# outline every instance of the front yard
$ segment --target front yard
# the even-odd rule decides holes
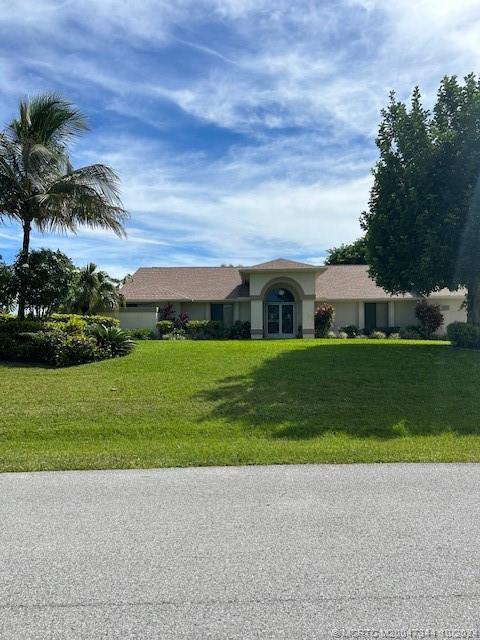
[[[454,350],[445,343],[426,342],[347,340],[290,341],[235,341],[227,342],[165,341],[141,342],[129,357],[62,369],[0,363],[0,471],[285,463],[404,461],[480,461],[480,353]]]

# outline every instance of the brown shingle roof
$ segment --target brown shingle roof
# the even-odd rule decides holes
[[[234,267],[152,267],[138,269],[121,290],[128,302],[142,302],[188,300],[211,301],[230,300],[249,296],[248,286],[242,283],[242,274],[251,270]],[[407,298],[412,299],[416,297],[411,294],[391,296],[376,284],[368,275],[368,267],[361,265],[336,265],[325,268],[316,276],[316,300],[383,300]],[[315,268],[310,265],[280,259],[254,267],[266,270]],[[431,294],[431,298],[449,297],[460,298],[465,295],[465,291],[451,292],[445,289]],[[286,263],[300,266],[287,266]],[[271,264],[280,266],[262,266]]]
[[[180,300],[214,300],[233,299],[249,295],[248,288],[242,285],[242,279],[238,269],[234,267],[153,267],[138,269],[127,283],[120,289],[127,301],[150,301],[163,300],[167,301]]]
[[[386,300],[393,299],[414,299],[418,297],[412,294],[398,295],[391,296],[382,288],[376,285],[375,281],[368,276],[368,266],[360,265],[331,265],[316,277],[316,299],[321,300],[377,300],[382,299]],[[447,289],[434,293],[429,297],[461,297],[465,295],[464,289],[453,293]]]

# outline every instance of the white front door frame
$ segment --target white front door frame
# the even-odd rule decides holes
[[[275,339],[283,339],[294,338],[296,334],[295,330],[297,314],[297,303],[294,301],[290,301],[286,302],[264,302],[264,333],[266,338]],[[278,332],[269,332],[269,326],[268,315],[269,307],[277,307],[278,311]],[[283,325],[285,320],[283,312],[283,307],[292,307],[293,312],[292,325],[292,332],[285,333]]]

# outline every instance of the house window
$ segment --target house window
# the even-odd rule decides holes
[[[233,304],[220,304],[212,303],[210,306],[210,314],[211,320],[218,321],[223,323],[228,326],[233,325]]]

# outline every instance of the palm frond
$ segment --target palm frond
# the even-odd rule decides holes
[[[23,142],[29,140],[35,143],[47,145],[52,143],[64,146],[69,139],[87,130],[88,126],[85,116],[69,102],[55,93],[46,93],[20,102],[19,119],[14,120],[9,127],[10,135]]]

